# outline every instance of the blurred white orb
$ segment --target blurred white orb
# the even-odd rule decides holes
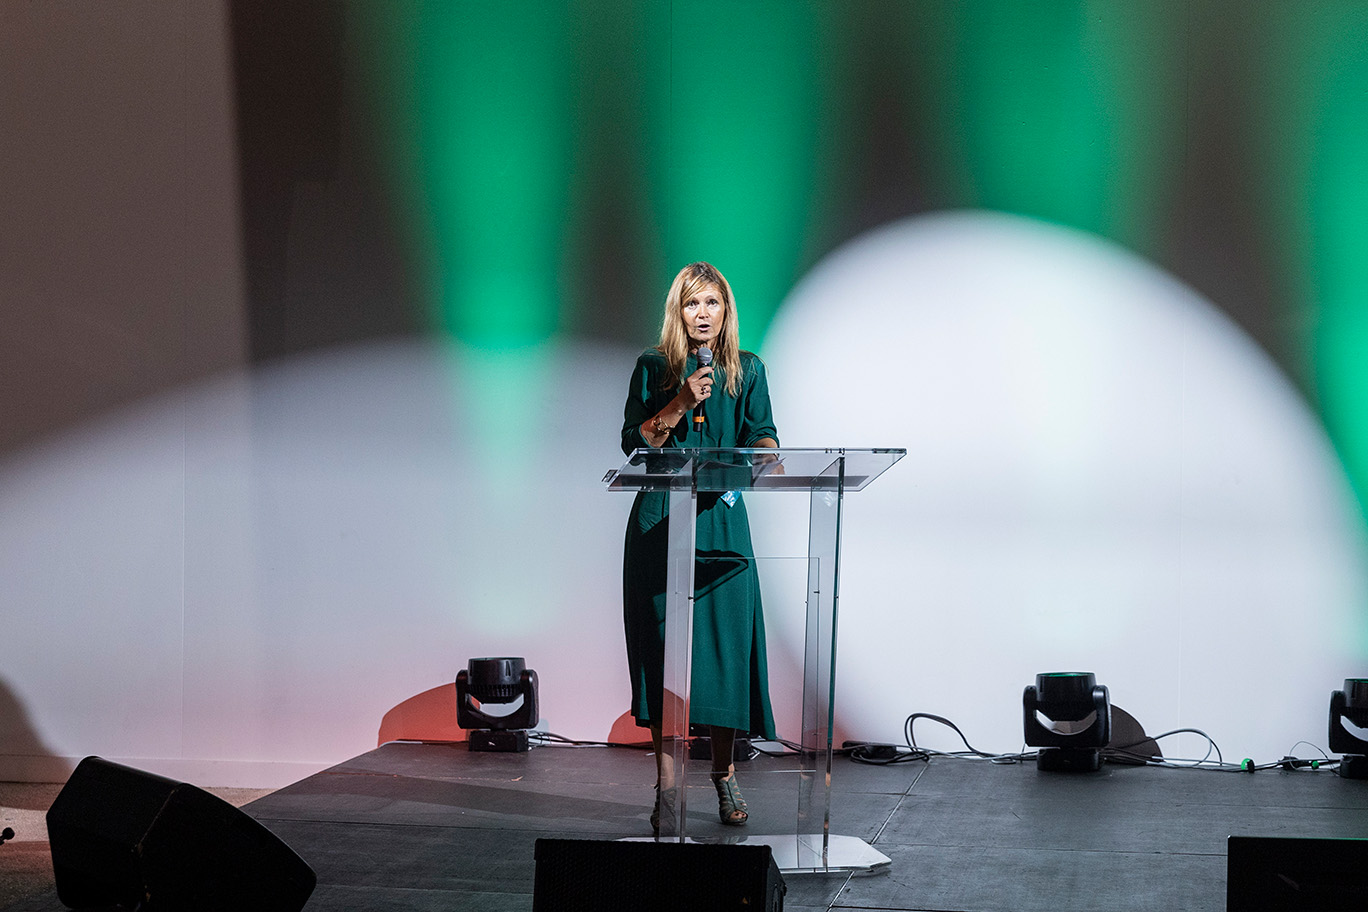
[[[1218,309],[1162,271],[1109,242],[1065,228],[1000,214],[965,211],[907,219],[853,240],[820,262],[786,300],[763,349],[785,446],[907,447],[908,456],[884,477],[847,500],[842,571],[838,719],[851,736],[898,741],[906,715],[920,710],[952,717],[980,748],[1012,751],[1021,745],[1021,691],[1039,671],[1088,670],[1153,734],[1186,725],[1205,729],[1231,757],[1277,758],[1301,738],[1324,745],[1327,700],[1344,678],[1365,673],[1364,632],[1368,591],[1362,522],[1336,456],[1316,417],[1267,355]],[[767,546],[803,552],[804,505],[751,498]],[[793,650],[802,631],[780,615],[776,640]],[[1161,744],[1169,757],[1206,749],[1190,738]],[[962,745],[919,724],[918,737],[945,749]]]

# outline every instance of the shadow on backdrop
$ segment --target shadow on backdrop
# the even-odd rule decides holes
[[[353,72],[347,67],[348,43],[368,40],[338,0],[299,0],[285,5],[269,0],[231,0],[232,56],[236,91],[243,258],[247,287],[251,360],[257,362],[321,347],[418,332],[421,328],[404,266],[404,253],[388,220],[390,210],[371,150],[371,128],[365,123]]]
[[[457,699],[454,681],[417,694],[403,701],[385,713],[380,723],[377,746],[393,741],[462,742],[469,740],[467,733],[457,725]]]
[[[0,780],[27,782],[64,782],[75,766],[50,750],[43,742],[31,721],[28,712],[4,680],[0,677]]]

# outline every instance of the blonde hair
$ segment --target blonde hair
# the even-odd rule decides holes
[[[724,305],[724,315],[721,328],[713,347],[714,376],[718,376],[728,395],[738,395],[741,384],[741,369],[737,310],[730,284],[715,267],[705,262],[695,262],[686,266],[676,275],[667,294],[660,341],[656,348],[666,359],[668,366],[661,389],[674,389],[682,384],[690,343],[682,312],[684,303],[710,285],[718,289]]]

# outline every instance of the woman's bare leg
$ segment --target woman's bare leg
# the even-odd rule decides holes
[[[650,727],[652,743],[656,759],[657,771],[657,788],[672,788],[674,784],[674,775],[673,756],[666,754],[663,749],[663,729],[661,725],[655,724]]]
[[[710,736],[712,751],[712,773],[724,775],[734,773],[733,755],[736,729],[718,726],[711,726]]]
[[[719,810],[723,823],[731,825],[744,824],[748,817],[745,804],[736,785],[733,757],[736,729],[717,726],[712,726],[711,731],[712,763],[712,776],[718,791],[720,805]]]

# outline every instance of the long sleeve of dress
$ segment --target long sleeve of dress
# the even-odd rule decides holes
[[[664,360],[656,353],[648,351],[639,356],[631,375],[628,392],[624,407],[624,421],[621,434],[621,444],[624,454],[629,454],[636,449],[650,446],[641,433],[641,425],[663,408],[663,402],[652,409],[652,403],[660,398],[660,391],[652,389],[659,383],[659,372]],[[652,364],[659,360],[660,365]]]
[[[761,440],[768,437],[774,440],[777,444],[779,440],[770,404],[765,367],[760,358],[752,355],[744,361],[745,381],[743,395],[742,431],[739,446],[754,447]]]

